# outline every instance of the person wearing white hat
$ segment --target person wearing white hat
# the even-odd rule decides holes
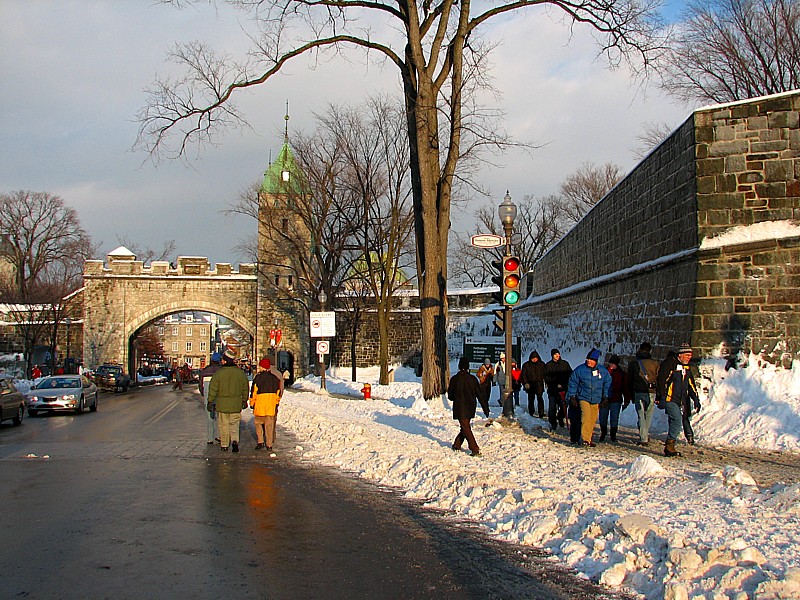
[[[499,360],[495,367],[495,381],[499,387],[500,395],[498,401],[499,405],[503,407],[502,415],[507,418],[514,418],[513,398],[510,393],[506,397],[506,356],[505,352],[500,352]]]

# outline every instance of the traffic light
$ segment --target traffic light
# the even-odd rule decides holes
[[[504,264],[503,260],[495,260],[490,263],[497,271],[498,274],[491,278],[491,281],[498,286],[498,290],[492,293],[492,297],[496,304],[504,305],[503,294],[503,286]]]
[[[491,311],[495,318],[494,322],[494,326],[496,330],[500,332],[504,332],[505,328],[505,316],[506,308],[502,308]]]
[[[504,257],[502,264],[502,282],[501,286],[502,296],[502,305],[511,307],[519,303],[521,298],[520,291],[520,267],[521,269],[520,258],[511,256],[513,257]]]

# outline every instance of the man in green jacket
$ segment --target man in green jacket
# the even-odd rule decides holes
[[[210,383],[207,402],[214,405],[218,416],[221,451],[227,451],[230,444],[233,452],[239,452],[239,426],[241,419],[241,412],[246,405],[249,394],[249,382],[244,372],[235,365],[236,354],[233,349],[227,348],[222,357],[222,366],[214,373]]]

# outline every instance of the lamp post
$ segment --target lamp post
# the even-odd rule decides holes
[[[68,315],[64,320],[66,327],[66,357],[64,361],[65,372],[71,372],[70,349],[70,327],[72,320]]]
[[[505,367],[505,381],[504,396],[501,400],[503,407],[503,416],[510,417],[513,411],[510,405],[510,397],[512,393],[512,376],[511,372],[512,352],[512,309],[509,305],[503,312],[504,325],[506,362]],[[502,202],[498,208],[498,214],[505,233],[505,245],[504,260],[512,256],[511,245],[514,221],[517,215],[517,206],[513,203],[508,190]]]
[[[325,364],[324,355],[320,353],[318,356],[321,372],[321,385],[320,389],[327,391],[326,384],[326,368]],[[326,310],[327,296],[324,290],[320,290],[319,299],[323,312]],[[325,340],[325,337],[320,339]]]

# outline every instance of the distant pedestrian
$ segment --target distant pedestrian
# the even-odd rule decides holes
[[[522,366],[521,371],[520,381],[527,395],[528,413],[534,417],[538,408],[538,418],[544,419],[545,415],[543,394],[545,385],[545,365],[542,361],[538,352],[534,350],[530,353],[529,358]]]
[[[258,362],[260,370],[254,378],[249,403],[253,411],[257,440],[256,450],[266,448],[267,452],[272,452],[275,439],[275,430],[279,404],[281,399],[282,378],[275,375],[271,370],[271,362],[267,357]]]
[[[447,390],[447,395],[453,406],[453,418],[459,422],[460,429],[451,448],[456,451],[460,450],[465,439],[473,456],[480,456],[480,450],[471,428],[470,421],[475,416],[477,405],[477,400],[480,392],[478,379],[469,372],[469,361],[465,356],[459,360],[458,373],[451,378]]]
[[[490,414],[489,402],[491,395],[491,390],[494,377],[494,368],[489,357],[487,357],[477,371],[476,376],[479,382],[480,388],[479,402],[486,417],[488,418]]]
[[[183,391],[183,385],[184,373],[182,369],[178,367],[175,369],[174,376],[174,382],[172,388],[173,391],[177,389]]]
[[[657,382],[658,405],[666,411],[668,420],[668,433],[664,448],[664,456],[682,456],[676,449],[676,442],[682,426],[688,443],[694,445],[694,435],[689,419],[692,405],[697,413],[701,407],[694,374],[689,364],[693,353],[688,343],[684,343],[663,361],[659,370]]]
[[[42,377],[42,372],[38,364],[35,364],[32,370],[32,379],[37,379]]]
[[[511,374],[512,394],[514,401],[514,406],[516,407],[520,406],[520,393],[522,386],[520,382],[521,370],[518,366],[516,360],[511,360]]]
[[[227,348],[222,356],[222,367],[213,374],[209,387],[208,403],[215,405],[217,414],[220,438],[221,450],[227,451],[230,444],[233,452],[239,452],[239,427],[241,420],[241,412],[246,407],[249,395],[249,381],[245,373],[235,364],[236,356],[234,349]]]
[[[564,428],[568,413],[566,398],[568,383],[572,370],[569,362],[561,358],[560,350],[554,347],[551,351],[551,359],[545,366],[545,380],[548,396],[548,419],[551,426],[551,430],[555,431],[557,426]],[[578,412],[578,423],[580,421]]]
[[[620,367],[620,357],[616,355],[612,355],[608,360],[608,364],[607,368],[611,377],[611,391],[606,401],[601,403],[599,415],[600,429],[601,431],[599,440],[604,442],[610,431],[610,440],[616,443],[618,428],[619,418],[622,408],[628,404],[626,374]]]
[[[611,378],[607,369],[598,363],[601,354],[599,350],[593,348],[587,355],[585,362],[577,367],[572,373],[569,380],[567,395],[570,399],[570,405],[574,408],[577,404],[580,408],[580,418],[581,422],[580,435],[582,445],[594,447],[596,443],[592,441],[593,430],[598,418],[600,404],[608,398],[611,388]],[[581,443],[580,441],[572,439],[573,443]]]
[[[221,355],[218,351],[211,354],[211,360],[210,364],[203,368],[199,375],[198,387],[199,392],[206,402],[206,407],[207,442],[209,445],[220,440],[218,430],[215,404],[209,403],[208,398],[211,379],[221,366]]]
[[[636,409],[638,420],[639,440],[636,445],[645,446],[649,445],[649,432],[655,407],[656,395],[656,385],[659,369],[659,362],[651,357],[652,346],[646,341],[641,343],[636,353],[634,360],[630,361],[627,373],[628,381],[629,396],[632,400]]]
[[[514,418],[514,413],[513,401],[510,388],[506,396],[506,375],[507,371],[506,360],[506,353],[501,351],[499,360],[495,366],[495,381],[497,384],[500,392],[499,403],[502,408],[502,416],[508,418]]]

